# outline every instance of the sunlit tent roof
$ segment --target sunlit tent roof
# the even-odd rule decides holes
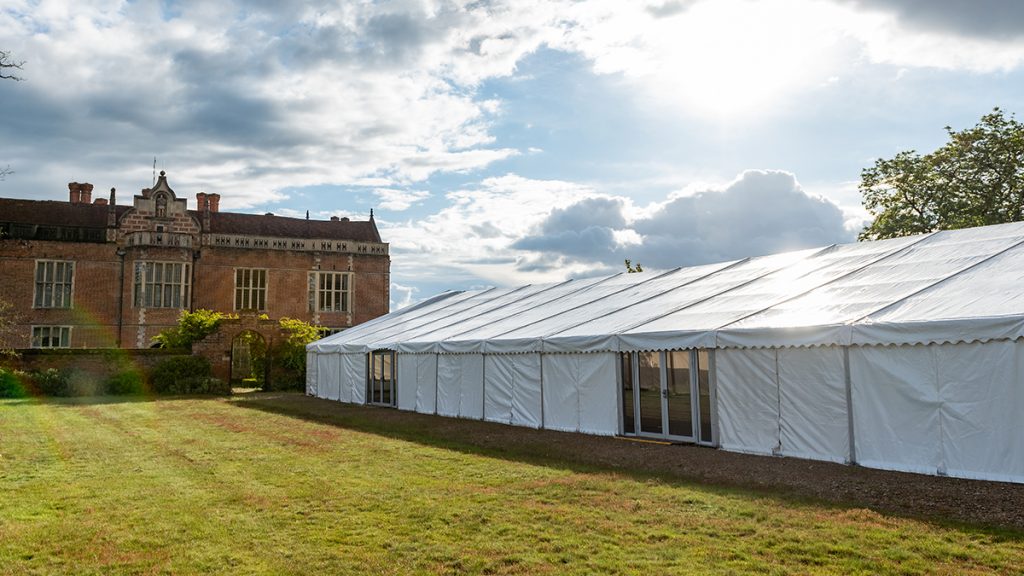
[[[709,265],[517,287],[446,293],[310,344],[310,349],[320,352],[364,352],[376,349],[390,349],[410,353],[467,353],[580,352],[677,349],[695,347],[781,347],[844,344],[903,344],[982,341],[1024,336],[1024,223],[1013,223],[887,240],[838,245]]]

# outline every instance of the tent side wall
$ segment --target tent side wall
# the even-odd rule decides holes
[[[618,362],[616,353],[589,353],[585,354],[542,354],[544,428],[556,430],[603,435],[616,435],[619,431],[619,418],[617,385]]]
[[[524,354],[502,355],[489,354],[484,356],[484,419],[489,421],[538,428],[543,426],[541,359],[538,353]]]
[[[397,405],[399,409],[431,414],[437,412],[437,375],[438,363],[436,354],[411,354],[397,353]]]
[[[317,354],[312,351],[307,351],[306,356],[306,378],[305,385],[306,395],[318,397],[317,386]]]
[[[720,446],[726,450],[758,454],[773,454],[839,462],[849,461],[849,434],[844,355],[841,347],[830,346],[811,348],[752,349],[719,349],[716,354],[719,439]]]
[[[484,361],[482,354],[438,354],[436,358],[437,365],[436,410],[439,415],[476,419],[483,419],[483,403]]]
[[[878,346],[850,347],[850,358],[856,450],[859,463],[868,467],[1002,481],[1024,482],[1024,448],[1019,440],[1024,436],[1024,389],[1024,341],[1002,341],[886,347]]]

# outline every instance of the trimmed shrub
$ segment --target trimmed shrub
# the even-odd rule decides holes
[[[22,381],[27,377],[25,373],[0,367],[0,398],[22,398],[28,396],[27,391]]]
[[[104,393],[111,395],[135,395],[143,393],[145,388],[143,377],[139,372],[133,370],[114,374],[107,378],[103,385]]]
[[[181,356],[164,360],[155,366],[151,375],[151,384],[153,392],[160,394],[230,394],[230,384],[211,377],[211,367],[209,362],[206,358],[191,356]]]
[[[47,396],[66,397],[75,395],[71,381],[69,372],[66,370],[59,370],[52,368],[48,369],[28,372],[28,382],[35,392],[40,395]]]

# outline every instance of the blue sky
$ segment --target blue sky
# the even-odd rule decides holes
[[[1024,3],[1008,0],[783,0],[601,0],[270,2],[0,0],[0,48],[25,61],[24,82],[0,82],[5,121],[0,125],[0,164],[16,171],[0,183],[0,195],[64,200],[68,181],[92,182],[100,191],[117,186],[122,202],[151,182],[153,156],[179,195],[220,192],[223,209],[300,216],[365,218],[373,207],[383,238],[392,244],[394,308],[447,289],[553,281],[621,270],[626,256],[651,268],[668,268],[852,240],[865,220],[857,189],[860,170],[903,149],[931,150],[945,142],[944,126],[967,128],[996,105],[1011,113],[1024,112]]]

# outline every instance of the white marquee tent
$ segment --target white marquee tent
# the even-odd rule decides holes
[[[342,402],[391,405],[404,410],[591,434],[620,434],[708,444],[727,450],[853,463],[871,467],[1024,483],[1024,237],[1024,222],[880,241],[841,245],[655,273],[624,274],[552,284],[445,293],[308,345],[307,394]]]

